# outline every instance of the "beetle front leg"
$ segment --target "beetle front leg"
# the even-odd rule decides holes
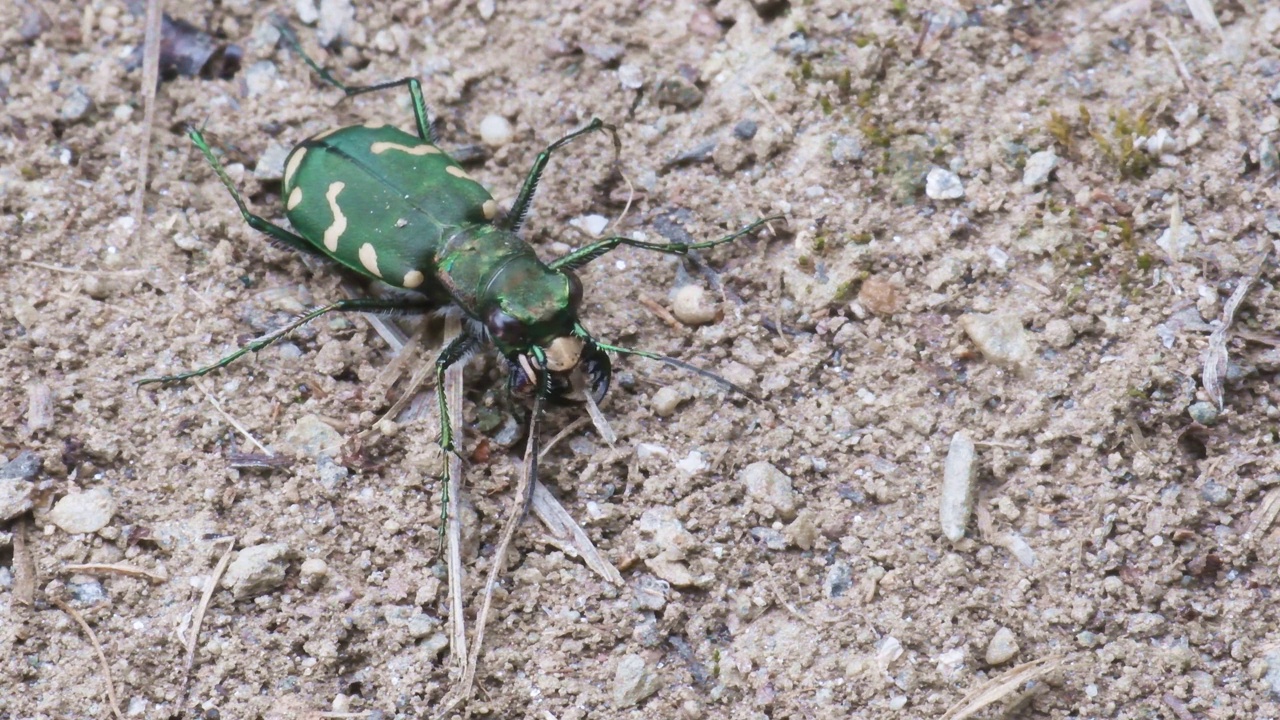
[[[619,246],[627,246],[669,254],[684,255],[691,251],[711,248],[737,239],[753,232],[762,226],[770,222],[784,218],[780,215],[760,219],[733,233],[715,240],[696,243],[653,243],[620,236],[609,237],[576,250],[548,264],[550,268],[558,270],[576,270]]]
[[[603,130],[609,132],[614,140],[615,154],[620,152],[620,143],[615,126],[605,123],[597,118],[592,120],[590,124],[561,138],[550,145],[537,156],[506,219],[499,223],[499,227],[516,233],[526,218],[538,184],[552,153],[577,138],[595,131]]]

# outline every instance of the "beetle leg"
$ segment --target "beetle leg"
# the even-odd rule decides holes
[[[366,298],[340,300],[314,309],[302,315],[282,328],[252,341],[214,363],[180,374],[144,379],[136,382],[140,386],[154,383],[171,384],[202,376],[227,365],[246,354],[264,349],[308,322],[327,313],[351,311],[402,314],[416,314],[429,312],[437,308],[433,305],[407,302],[403,299],[389,300]]]
[[[323,259],[330,259],[321,251],[303,238],[257,215],[250,212],[242,197],[204,137],[201,131],[192,125],[187,131],[190,138],[206,159],[232,197],[245,221],[254,229],[267,235],[294,250]]]
[[[620,142],[615,127],[598,119],[593,119],[590,124],[557,140],[540,153],[535,160],[508,215],[498,226],[512,232],[517,232],[527,216],[534,193],[552,153],[580,136],[596,131],[603,130],[609,132],[612,136],[616,153],[620,152]]]
[[[753,232],[769,222],[783,219],[783,216],[771,216],[756,221],[731,234],[715,240],[696,243],[653,243],[620,236],[609,237],[578,249],[547,264],[551,269],[562,270],[576,270],[619,246],[627,246],[670,254],[685,255],[690,251],[706,249],[730,242]]]
[[[414,110],[417,131],[421,139],[434,145],[436,141],[419,81],[415,78],[408,77],[393,81],[367,86],[349,87],[334,77],[331,73],[320,66],[305,52],[291,27],[282,19],[277,19],[276,26],[296,54],[325,82],[343,91],[346,98],[361,94],[404,86],[408,86]]]

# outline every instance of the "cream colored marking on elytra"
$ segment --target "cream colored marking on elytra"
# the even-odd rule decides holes
[[[440,149],[430,144],[424,144],[413,146],[412,147],[396,143],[384,141],[371,143],[370,150],[373,154],[379,155],[391,150],[403,152],[410,155],[421,156],[441,153]]]
[[[422,285],[425,280],[425,277],[423,273],[417,270],[411,270],[405,274],[402,284],[404,288],[416,288]]]
[[[330,184],[326,193],[326,199],[334,218],[332,224],[325,230],[323,239],[325,247],[330,253],[336,252],[340,238],[347,228],[347,220],[337,202],[338,195],[345,187],[345,183],[338,181]]]
[[[306,147],[298,147],[289,158],[286,167],[284,175],[284,186],[289,187],[292,183],[293,177],[307,152]]]
[[[387,126],[387,124],[383,122],[374,121],[370,121],[363,124],[363,128],[374,130],[383,128]]]
[[[294,187],[290,193],[286,205],[286,209],[291,211],[299,205],[303,198],[303,194],[300,187]]]
[[[470,176],[458,166],[451,165],[446,168],[446,172],[452,176],[460,179],[471,180]]]
[[[497,216],[498,210],[498,206],[495,200],[491,199],[486,201],[482,205],[482,211],[486,220],[492,220]]]
[[[359,249],[359,258],[365,269],[375,276],[381,278],[382,274],[378,268],[376,251],[374,247],[371,243],[365,243]]]
[[[332,128],[315,135],[310,138],[312,141],[316,141],[321,140],[344,128]]]

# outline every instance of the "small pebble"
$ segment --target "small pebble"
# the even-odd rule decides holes
[[[283,179],[284,166],[290,149],[277,141],[271,141],[261,155],[254,169],[254,177],[260,180],[275,181]]]
[[[1192,223],[1182,222],[1173,227],[1166,228],[1156,240],[1156,244],[1167,253],[1171,260],[1177,262],[1182,260],[1198,242],[1199,236],[1197,228]]]
[[[694,107],[701,103],[703,99],[703,91],[679,76],[672,76],[661,81],[655,89],[653,99],[659,105],[672,105],[682,110]]]
[[[644,86],[644,77],[643,70],[638,66],[631,64],[621,64],[616,71],[620,86],[629,90],[638,90]]]
[[[940,494],[940,522],[944,536],[953,543],[963,538],[972,512],[974,489],[974,475],[973,470],[976,457],[976,450],[973,441],[963,432],[957,432],[952,438],[949,451],[944,464],[944,473]]]
[[[274,89],[279,73],[275,63],[268,60],[261,60],[250,65],[244,72],[243,76],[248,96],[253,97],[269,95]]]
[[[651,402],[654,413],[660,417],[669,417],[674,414],[680,403],[684,399],[679,391],[670,386],[664,386],[657,391],[653,396]]]
[[[608,225],[608,219],[600,215],[592,214],[573,218],[569,220],[569,225],[583,231],[593,237],[599,237],[600,235]]]
[[[702,286],[693,284],[683,286],[676,291],[672,303],[672,311],[675,317],[682,323],[688,326],[697,326],[709,324],[717,321],[723,316],[719,307],[709,296]]]
[[[317,39],[321,46],[329,46],[335,41],[346,36],[350,29],[355,23],[355,10],[351,0],[319,0],[319,15],[317,29]]]
[[[1231,489],[1215,481],[1208,481],[1201,490],[1201,497],[1215,507],[1221,507],[1230,503],[1233,495]]]
[[[27,386],[27,426],[32,431],[46,430],[52,427],[54,418],[54,403],[51,389],[46,383],[34,382]]]
[[[641,573],[636,579],[632,587],[632,596],[631,607],[637,610],[660,611],[667,605],[667,597],[671,590],[670,584],[652,575]]]
[[[749,465],[739,472],[737,477],[738,481],[744,485],[749,496],[770,506],[785,520],[793,520],[796,510],[796,501],[791,478],[767,462],[757,462]]]
[[[628,654],[621,659],[616,669],[612,694],[615,707],[620,709],[633,706],[656,692],[660,686],[657,678],[641,654]]]
[[[116,502],[107,488],[95,488],[88,491],[69,494],[58,501],[48,515],[48,520],[65,532],[71,534],[92,533],[102,529],[109,523],[115,512]]]
[[[1001,665],[1015,657],[1020,649],[1013,632],[1005,627],[1001,627],[990,640],[985,653],[985,659],[988,665]]]
[[[732,132],[736,138],[743,141],[749,141],[754,138],[758,130],[758,123],[751,120],[743,120],[736,124]]]
[[[1196,422],[1202,425],[1209,426],[1216,424],[1219,418],[1219,413],[1216,407],[1210,402],[1202,401],[1191,404],[1188,409],[1189,416]]]
[[[1058,158],[1054,152],[1050,150],[1033,153],[1027,160],[1024,170],[1022,183],[1029,188],[1034,188],[1047,182],[1051,173],[1057,166]]]
[[[1055,318],[1046,323],[1043,334],[1047,342],[1053,347],[1060,350],[1068,347],[1073,343],[1075,338],[1074,331],[1068,321],[1060,318]]]
[[[81,605],[95,605],[107,599],[107,594],[101,583],[96,580],[89,579],[82,582],[68,582],[66,587],[76,602]]]
[[[0,523],[3,523],[32,509],[35,486],[32,481],[38,476],[42,462],[41,458],[32,451],[23,451],[17,457],[0,468]]]
[[[482,142],[491,147],[499,147],[509,144],[514,136],[514,130],[512,124],[504,117],[493,113],[483,118],[479,125],[479,133]]]
[[[933,168],[927,173],[925,190],[928,197],[935,200],[943,200],[958,199],[964,197],[965,193],[963,185],[958,175],[952,171],[941,168]]]
[[[64,101],[59,113],[63,120],[74,122],[83,118],[89,113],[93,106],[92,100],[85,90],[79,86],[75,86]]]
[[[295,0],[295,12],[299,21],[306,25],[313,25],[319,18],[319,12],[316,4],[316,0]]]
[[[12,460],[0,467],[0,480],[6,479],[21,480],[32,480],[37,477],[42,467],[43,459],[33,451],[27,450],[21,452]]]
[[[990,314],[972,313],[961,317],[960,324],[966,333],[988,360],[1006,366],[1021,366],[1032,358],[1032,342],[1019,317],[1008,314],[994,313]]]
[[[880,276],[870,276],[863,281],[858,294],[858,302],[867,310],[878,315],[893,315],[901,309],[902,303],[902,296],[897,287],[892,281]]]
[[[828,569],[823,584],[824,595],[829,598],[835,598],[843,596],[852,586],[852,569],[846,562],[837,560]]]
[[[831,160],[834,165],[840,166],[860,161],[864,155],[864,150],[858,138],[844,135],[833,135],[831,139]]]
[[[283,584],[286,570],[285,563],[290,552],[289,547],[282,543],[270,543],[244,548],[228,566],[221,582],[222,587],[230,589],[237,600],[254,597],[273,590]]]
[[[323,585],[328,573],[328,568],[327,564],[323,559],[317,558],[308,558],[302,564],[300,570],[300,582],[303,587],[310,589],[316,589]]]
[[[300,417],[293,427],[288,429],[283,438],[284,443],[305,456],[318,459],[321,455],[327,455],[337,451],[343,443],[343,437],[338,431],[315,415],[310,414]]]

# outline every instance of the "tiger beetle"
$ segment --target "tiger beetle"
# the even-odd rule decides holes
[[[380,90],[407,88],[412,102],[416,135],[379,122],[326,130],[299,143],[286,158],[282,190],[291,231],[251,212],[199,128],[189,127],[187,133],[213,169],[250,226],[291,249],[339,264],[361,276],[412,292],[407,297],[343,299],[311,310],[283,327],[253,341],[209,365],[183,373],[141,380],[138,384],[173,383],[205,375],[251,352],[260,351],[304,324],[330,312],[350,311],[416,315],[452,309],[465,316],[464,329],[435,359],[436,394],[440,417],[439,444],[446,454],[456,451],[443,388],[445,371],[487,341],[493,343],[509,367],[508,388],[519,396],[534,395],[533,416],[536,421],[548,401],[565,401],[574,391],[573,372],[583,372],[586,392],[597,402],[608,390],[611,374],[609,352],[644,357],[706,376],[749,398],[750,392],[706,370],[651,352],[608,344],[590,335],[578,318],[584,290],[574,271],[621,245],[679,255],[731,242],[780,217],[766,217],[720,239],[696,243],[653,243],[620,236],[607,237],[544,263],[518,234],[551,154],[582,135],[606,130],[619,148],[616,129],[598,119],[552,143],[537,156],[509,213],[501,217],[495,199],[437,145],[418,79],[412,77],[370,86],[347,87],[307,56],[286,26],[281,32],[311,69],[349,97]]]

